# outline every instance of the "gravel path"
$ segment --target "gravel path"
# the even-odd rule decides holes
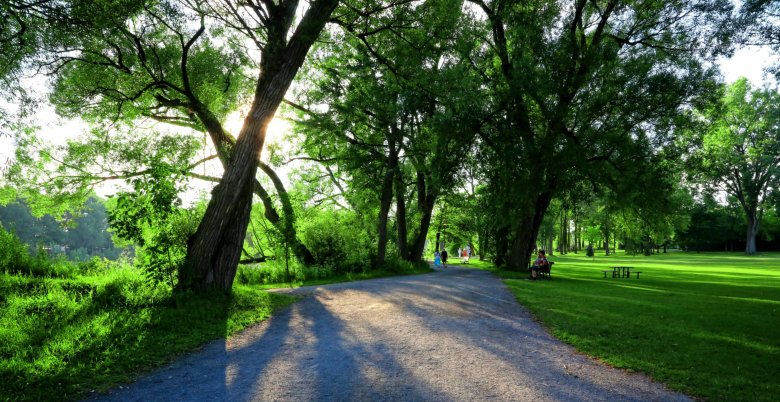
[[[586,358],[547,334],[515,300],[499,279],[484,271],[451,267],[431,274],[389,278],[283,291],[308,296],[270,319],[231,338],[206,345],[202,350],[134,383],[103,396],[106,401],[194,400],[211,401],[278,400],[301,401],[491,401],[689,401],[686,396],[672,392],[644,376],[610,368]]]

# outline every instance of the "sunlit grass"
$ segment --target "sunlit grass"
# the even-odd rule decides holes
[[[244,286],[236,286],[231,296],[220,293],[174,297],[165,287],[149,285],[140,272],[128,267],[100,275],[65,279],[35,278],[16,275],[0,274],[0,400],[71,400],[81,398],[93,390],[98,392],[120,383],[129,381],[139,374],[158,366],[211,340],[223,338],[265,318],[276,308],[290,303],[293,299]]]
[[[498,271],[519,301],[530,309],[556,337],[613,366],[645,372],[674,388],[695,396],[713,400],[746,401],[775,401],[780,393],[780,254],[766,253],[754,258],[735,253],[698,254],[676,252],[645,257],[624,255],[587,257],[583,254],[550,257],[555,262],[552,280],[528,281],[526,273]],[[602,272],[611,266],[631,266],[642,273],[639,278],[605,278]],[[486,268],[488,264],[474,266]]]

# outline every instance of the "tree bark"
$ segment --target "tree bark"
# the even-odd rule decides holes
[[[755,209],[748,212],[746,240],[746,246],[745,253],[748,255],[754,255],[757,253],[756,240],[759,228],[759,223],[758,215]]]
[[[499,227],[496,232],[496,255],[494,261],[495,264],[500,267],[505,265],[508,259],[509,245],[509,233],[510,229],[508,225],[502,223]]]
[[[388,238],[387,227],[388,216],[392,201],[393,193],[393,183],[394,169],[388,167],[383,179],[380,197],[380,209],[378,219],[377,234],[378,232],[377,256],[374,264],[375,268],[381,268],[385,263]]]
[[[522,214],[516,226],[514,239],[507,262],[508,268],[514,270],[522,270],[527,269],[530,262],[533,247],[543,218],[549,206],[552,199],[552,190],[548,190],[538,195],[532,205],[528,205],[523,210],[522,206],[518,206],[520,211],[528,211]]]
[[[426,176],[418,172],[417,176],[418,196],[418,207],[422,215],[420,225],[412,243],[411,243],[407,261],[414,262],[421,261],[430,224],[432,217],[433,208],[438,197],[438,193],[437,189],[431,188],[430,183],[426,183]]]
[[[250,216],[252,201],[252,194],[259,155],[263,146],[268,126],[297,72],[301,66],[310,47],[319,35],[339,0],[315,0],[302,18],[294,34],[287,40],[296,7],[289,8],[284,2],[272,10],[267,23],[268,32],[266,44],[262,50],[260,71],[252,105],[241,130],[220,183],[215,187],[203,218],[195,234],[190,238],[185,262],[179,272],[179,289],[203,290],[214,288],[226,291],[231,290]]]
[[[396,169],[394,182],[396,203],[396,220],[398,240],[397,239],[399,256],[403,259],[407,259],[409,254],[408,247],[408,232],[406,210],[406,202],[405,198],[406,188],[404,184],[401,169],[397,167]],[[438,232],[437,234],[437,244],[438,242]]]

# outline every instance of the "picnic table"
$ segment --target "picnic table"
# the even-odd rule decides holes
[[[609,268],[613,270],[606,270],[602,271],[604,274],[605,279],[607,274],[611,272],[613,278],[629,278],[632,272],[631,270],[635,267],[625,266],[614,266]],[[639,279],[639,274],[643,272],[640,271],[632,271],[636,274],[636,278]]]

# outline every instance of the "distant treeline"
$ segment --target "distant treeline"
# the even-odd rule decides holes
[[[86,203],[83,210],[77,214],[67,214],[59,219],[47,214],[40,217],[35,217],[28,206],[21,200],[17,200],[4,206],[0,205],[0,226],[19,237],[29,248],[32,255],[42,252],[52,255],[65,255],[69,260],[84,261],[94,256],[100,256],[111,259],[116,259],[127,249],[116,247],[108,230],[107,212],[104,201],[96,197],[91,197]]]
[[[690,212],[690,223],[686,230],[676,233],[679,245],[689,251],[745,251],[747,226],[743,213],[737,205],[721,205],[711,202],[696,203]],[[780,251],[780,219],[775,208],[770,207],[765,212],[760,224],[756,242],[759,251]]]

